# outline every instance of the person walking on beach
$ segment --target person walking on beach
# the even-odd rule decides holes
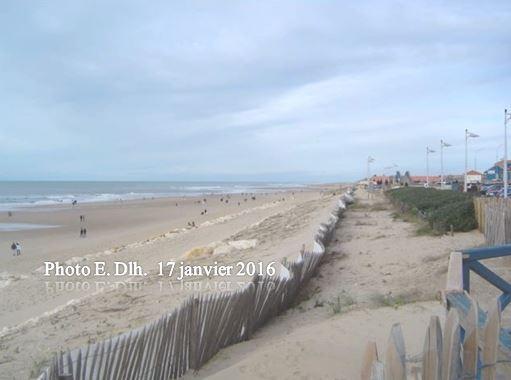
[[[11,249],[13,252],[13,256],[17,255],[16,254],[16,244],[14,241],[11,245]]]
[[[16,242],[16,256],[19,256],[21,253],[21,244],[18,242]]]
[[[86,237],[87,233],[87,229],[85,227],[83,230],[83,237]]]

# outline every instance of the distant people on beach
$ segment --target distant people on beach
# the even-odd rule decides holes
[[[19,256],[21,253],[21,244],[18,242],[13,242],[11,246],[11,248],[13,251],[13,256]]]
[[[80,222],[84,222],[85,220],[85,215],[80,215]]]
[[[81,228],[80,233],[80,237],[86,237],[87,233],[87,229],[85,228]]]
[[[73,206],[77,205],[77,201],[75,200],[73,200],[72,203]]]

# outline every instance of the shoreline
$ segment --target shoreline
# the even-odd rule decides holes
[[[197,203],[199,197],[182,199],[177,208],[174,200],[150,200],[108,204],[87,204],[56,212],[14,213],[13,218],[25,216],[38,219],[63,218],[63,227],[50,230],[33,230],[10,234],[24,237],[24,251],[20,257],[2,256],[0,262],[7,271],[9,284],[0,291],[5,310],[0,311],[1,340],[8,348],[0,362],[7,361],[0,369],[6,373],[26,373],[26,366],[12,350],[40,345],[43,336],[46,342],[40,347],[25,353],[38,361],[48,356],[42,353],[61,345],[72,348],[84,344],[83,329],[87,329],[90,339],[99,339],[150,321],[176,305],[185,297],[193,292],[206,293],[238,287],[246,278],[233,276],[205,278],[190,277],[181,282],[156,276],[158,262],[164,260],[186,260],[198,265],[207,265],[216,260],[221,265],[252,261],[269,262],[296,255],[304,243],[310,246],[315,229],[330,211],[335,189],[308,189],[294,193],[291,191],[257,195],[255,200],[249,199],[245,202],[241,195],[231,195],[229,203],[221,202],[222,196],[207,197],[208,214],[200,215],[203,205]],[[48,287],[44,278],[34,270],[41,267],[43,259],[49,261],[87,263],[99,259],[110,263],[114,260],[139,261],[149,275],[141,281],[126,275],[115,279],[118,283],[110,283],[96,289],[93,285],[105,279],[89,278],[90,285],[84,290],[84,280],[77,277],[64,280],[52,279]],[[81,240],[75,230],[80,224],[78,216],[85,211],[87,222],[93,223],[87,238]],[[46,254],[29,247],[31,241],[36,247],[46,247]],[[185,223],[193,217],[196,222],[196,228],[189,228]],[[194,250],[203,253],[197,257],[185,257]],[[130,303],[128,315],[125,311],[127,299]],[[111,327],[108,322],[115,316],[116,321]],[[65,331],[55,330],[60,325],[65,326]]]
[[[212,186],[201,186],[208,190],[201,191],[194,189],[190,191],[159,192],[126,192],[118,193],[114,192],[96,193],[84,193],[75,195],[65,194],[49,194],[43,195],[50,198],[60,197],[62,200],[41,200],[30,202],[14,202],[2,203],[0,200],[0,212],[19,211],[24,211],[28,210],[37,211],[48,211],[53,208],[58,209],[66,207],[76,207],[78,205],[97,204],[112,204],[130,202],[171,199],[181,199],[235,195],[247,195],[296,191],[334,186],[338,184],[301,184],[297,183],[283,184],[261,182],[259,188],[256,182],[247,183],[241,182],[189,182],[190,184],[231,185],[231,192],[228,185],[224,188],[219,188],[219,191],[211,191]],[[100,184],[109,183],[131,183],[135,184],[144,183],[154,183],[152,182],[141,182],[135,181],[131,182],[75,181],[69,181],[75,184],[81,184],[96,183]],[[44,183],[48,181],[0,181],[0,185],[2,182],[21,183]],[[234,188],[245,184],[248,187],[235,190]],[[177,184],[180,182],[160,182],[167,184]],[[75,200],[78,202],[76,206],[71,203]],[[28,194],[24,197],[36,196],[35,194],[29,195]],[[78,199],[85,196],[90,197],[85,199]],[[62,181],[54,181],[54,183],[58,183]],[[194,186],[189,187],[191,190]]]

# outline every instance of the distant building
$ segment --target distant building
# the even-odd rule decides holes
[[[381,176],[373,175],[373,177],[371,177],[371,182],[378,185],[390,185],[394,183],[394,177],[392,176],[387,176],[383,175]]]
[[[444,176],[444,181],[447,183],[457,183],[464,182],[464,175],[454,175],[450,174]]]
[[[504,169],[503,171],[504,165],[504,160],[503,160],[496,162],[491,168],[487,169],[484,173],[484,178],[486,182],[495,182],[502,181],[503,179]],[[511,161],[507,161],[508,178],[511,179]]]
[[[409,171],[406,171],[402,177],[401,178],[399,182],[399,183],[403,185],[408,186],[412,185],[412,182],[411,177]]]
[[[479,172],[474,170],[471,170],[467,172],[467,183],[470,184],[474,184],[481,183],[483,178],[483,174]]]
[[[432,185],[438,183],[440,183],[440,176],[436,176],[432,175],[433,176],[410,176],[410,178],[413,184],[424,184],[428,182],[429,180],[429,184]]]

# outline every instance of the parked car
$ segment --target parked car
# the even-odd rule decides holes
[[[501,189],[500,189],[496,195],[498,197],[503,197],[504,195],[504,188],[503,188]],[[507,197],[511,197],[511,187],[508,187],[507,192]]]
[[[494,184],[487,188],[484,194],[487,196],[492,197],[498,196],[498,194],[502,189],[503,191],[503,186],[499,184]]]

